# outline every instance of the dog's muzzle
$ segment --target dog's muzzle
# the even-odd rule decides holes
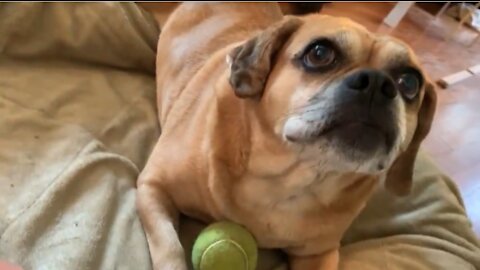
[[[344,153],[356,153],[356,157],[360,153],[368,155],[383,150],[388,153],[394,145],[398,135],[395,100],[398,94],[394,81],[389,75],[381,71],[372,69],[361,69],[348,74],[334,89],[327,89],[311,99],[310,103],[302,113],[289,119],[285,124],[284,131],[286,139],[293,142],[310,143],[319,140],[326,139],[342,149]]]

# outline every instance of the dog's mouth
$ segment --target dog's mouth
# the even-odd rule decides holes
[[[392,149],[394,142],[394,128],[371,121],[365,121],[361,120],[352,122],[336,123],[333,124],[327,128],[319,132],[317,139],[322,137],[334,142],[338,145],[343,146],[349,149],[365,153],[374,152],[381,148],[388,152]]]
[[[372,119],[361,119],[345,121],[336,120],[324,121],[321,124],[314,121],[304,121],[300,119],[293,119],[294,123],[286,123],[284,131],[286,140],[293,143],[309,144],[317,142],[319,140],[327,140],[337,147],[341,147],[346,152],[358,152],[367,154],[376,152],[380,149],[384,149],[387,153],[392,149],[395,142],[396,134],[395,128],[387,123],[379,123]]]

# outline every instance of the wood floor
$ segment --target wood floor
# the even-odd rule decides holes
[[[480,236],[480,76],[475,76],[446,89],[438,89],[439,103],[438,109],[431,133],[425,142],[424,147],[443,170],[454,179],[460,188],[469,216],[473,222],[476,233]],[[480,63],[480,37],[472,46],[472,42],[476,36],[475,32],[465,27],[449,41],[445,40],[450,30],[457,26],[454,21],[444,15],[436,20],[431,14],[416,6],[411,9],[407,15],[396,28],[392,29],[382,24],[383,17],[393,8],[393,3],[353,3],[337,2],[326,5],[321,13],[349,17],[362,24],[370,30],[392,35],[405,41],[412,46],[433,80]]]

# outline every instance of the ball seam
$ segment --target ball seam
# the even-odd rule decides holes
[[[245,263],[246,265],[246,269],[249,270],[249,263],[247,255],[244,249],[236,242],[230,239],[221,239],[208,246],[202,254],[201,258],[200,259],[200,266],[206,253],[212,248],[217,245],[224,242],[228,242],[232,244],[238,249],[240,250],[244,258]]]

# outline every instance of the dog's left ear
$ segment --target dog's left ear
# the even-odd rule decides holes
[[[245,43],[234,49],[228,56],[228,60],[231,66],[229,71],[231,71],[229,81],[236,95],[241,98],[258,97],[262,95],[264,87],[274,62],[276,53],[281,49],[292,33],[296,31],[301,24],[301,19],[286,17],[283,20],[271,26],[255,37],[249,40]]]
[[[406,150],[397,157],[387,174],[387,176],[385,184],[387,189],[398,196],[406,196],[411,190],[414,166],[417,154],[421,143],[428,133],[429,133],[435,112],[437,101],[437,97],[434,86],[432,83],[427,82],[425,89],[425,94],[418,115],[417,126],[412,140]]]

